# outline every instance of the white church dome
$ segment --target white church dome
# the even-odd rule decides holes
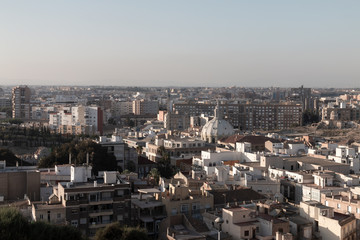
[[[234,134],[234,130],[232,126],[228,121],[224,120],[219,112],[219,105],[218,103],[214,111],[215,113],[215,117],[204,125],[201,132],[201,139],[210,143],[216,143],[219,138],[230,136]]]

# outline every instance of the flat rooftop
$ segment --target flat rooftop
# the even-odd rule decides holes
[[[157,201],[156,200],[152,201],[148,201],[144,199],[145,200],[135,199],[131,199],[131,204],[135,205],[140,208],[143,209],[155,207],[165,206],[164,205],[161,200]]]
[[[50,209],[48,210],[54,209],[58,209],[65,208],[65,207],[61,205],[63,204],[58,203],[60,204],[49,204],[42,202],[33,202],[32,204],[34,205],[35,209],[44,210]]]
[[[129,184],[123,182],[119,184],[118,183],[108,184],[103,183],[99,182],[95,186],[94,182],[84,182],[86,183],[78,182],[60,182],[60,185],[66,189],[72,189],[91,188],[95,188],[108,187],[106,188],[113,187],[125,187]]]
[[[284,160],[291,161],[297,161],[309,164],[311,164],[323,166],[330,166],[328,167],[335,166],[349,166],[348,164],[338,163],[319,158],[312,157],[306,156],[300,156],[298,157],[283,157]]]
[[[234,207],[230,208],[223,208],[225,209],[232,212],[236,212],[249,211],[250,209],[242,207]]]
[[[158,189],[154,188],[149,188],[147,189],[138,189],[138,192],[146,194],[155,193],[160,193],[162,192]]]
[[[344,189],[343,187],[333,186],[328,186],[322,187],[313,183],[304,183],[303,186],[305,186],[317,189],[328,190],[339,190]]]

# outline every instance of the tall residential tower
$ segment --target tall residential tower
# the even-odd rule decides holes
[[[22,119],[31,119],[31,105],[30,107],[31,92],[30,88],[26,86],[17,86],[12,89],[12,116],[13,118]]]

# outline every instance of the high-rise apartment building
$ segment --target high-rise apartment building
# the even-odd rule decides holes
[[[12,116],[13,118],[22,119],[30,119],[31,117],[31,105],[30,107],[31,89],[26,86],[17,86],[12,89]]]
[[[269,103],[227,103],[219,105],[219,111],[231,125],[242,130],[251,130],[262,129],[266,130],[275,129],[284,129],[303,124],[302,123],[302,107],[300,104],[288,103],[275,103],[277,104]],[[175,103],[172,108],[180,114],[187,114],[190,116],[199,116],[202,114],[212,116],[216,105],[214,104],[199,103],[197,102],[193,103],[189,102],[190,103]]]
[[[122,101],[118,102],[113,102],[111,108],[111,112],[113,117],[119,117],[124,115],[128,115],[132,113],[133,113],[133,102],[131,101]]]
[[[159,110],[159,105],[158,101],[152,101],[141,99],[143,100],[134,100],[133,103],[133,114],[136,115],[155,115],[155,117]]]
[[[302,104],[303,110],[306,110],[313,109],[313,104],[311,92],[311,88],[305,88],[302,86],[298,88],[291,88],[290,95],[291,96],[289,96],[291,100],[296,100],[301,102]]]

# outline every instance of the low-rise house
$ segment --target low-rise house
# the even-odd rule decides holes
[[[223,215],[222,217],[224,221],[222,225],[222,231],[231,235],[234,240],[248,239],[252,239],[256,237],[257,232],[259,232],[259,222],[257,218],[257,215],[255,211],[251,209],[240,207],[236,207],[232,208],[225,209],[224,207],[222,211]]]
[[[342,240],[357,239],[356,230],[356,220],[354,215],[348,215],[335,212],[333,208],[325,206],[318,202],[313,201],[300,202],[300,216],[306,219],[311,221],[313,224],[314,234],[318,237],[322,237],[322,239],[333,240]]]
[[[290,232],[295,236],[294,239],[295,240],[311,240],[312,238],[312,222],[298,215],[290,217],[289,218]]]
[[[260,239],[270,237],[276,237],[276,232],[287,233],[291,232],[290,231],[289,222],[269,215],[267,214],[258,214],[257,218],[259,222],[259,232],[255,235]]]
[[[354,188],[356,189],[350,189],[346,191],[335,192],[325,193],[321,195],[321,203],[327,206],[334,208],[334,211],[345,214],[352,214],[358,219],[360,219],[360,193],[359,188]]]
[[[170,216],[178,214],[183,214],[191,216],[195,218],[201,218],[201,213],[207,210],[213,209],[214,203],[214,199],[212,195],[205,191],[198,188],[196,189],[191,187],[189,183],[185,183],[184,180],[177,179],[173,179],[169,184],[169,190],[166,190],[162,195],[162,201],[166,208],[167,215]]]
[[[215,145],[209,144],[202,140],[198,140],[193,138],[182,138],[173,136],[165,135],[156,137],[154,143],[146,143],[146,156],[152,161],[158,162],[157,161],[162,158],[160,150],[162,146],[167,153],[168,153],[171,159],[190,157],[201,154],[201,151],[211,150],[215,150]]]

